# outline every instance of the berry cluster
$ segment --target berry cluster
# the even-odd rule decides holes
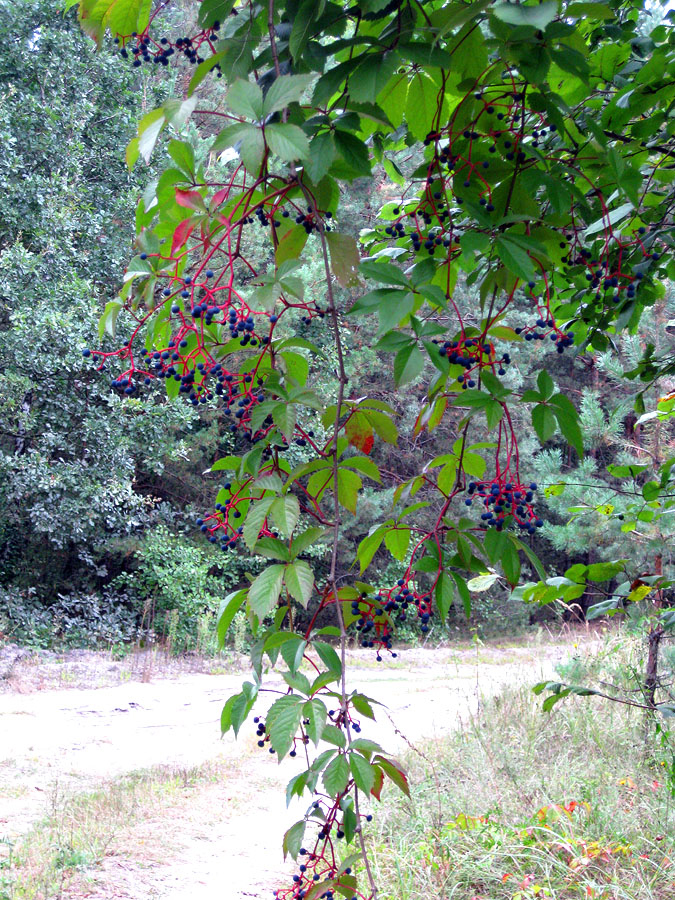
[[[130,61],[133,67],[139,68],[144,62],[168,66],[170,58],[176,54],[182,55],[193,66],[205,61],[206,56],[216,52],[214,41],[220,28],[220,22],[215,21],[212,26],[200,30],[191,36],[180,37],[174,40],[164,36],[156,39],[150,35],[149,25],[143,33],[132,32],[129,36],[118,36],[114,38],[115,44],[120,45],[119,53],[122,58]],[[222,77],[221,64],[215,63],[214,69],[218,77]]]
[[[556,326],[555,321],[551,318],[548,319],[538,318],[533,326],[519,327],[514,330],[517,335],[522,335],[526,341],[546,340],[547,335],[551,341],[555,343],[557,352],[561,354],[569,347],[574,346],[574,333],[571,331],[564,332]]]
[[[225,482],[218,493],[215,505],[215,512],[207,516],[196,518],[196,524],[202,533],[208,536],[209,542],[214,544],[220,542],[220,549],[224,551],[233,550],[238,547],[244,526],[239,524],[243,517],[241,507],[247,508],[249,503],[262,498],[263,492],[252,488],[254,479],[250,477],[240,484],[229,481]],[[266,518],[258,532],[258,539],[265,537],[278,537],[278,531],[270,529]],[[268,466],[261,469],[260,476],[274,470]]]
[[[468,497],[464,501],[466,506],[477,504],[485,508],[480,518],[485,528],[493,526],[499,531],[511,524],[515,525],[533,535],[536,529],[543,526],[543,520],[536,515],[532,506],[537,486],[535,482],[525,485],[509,479],[508,472],[489,481],[469,482],[468,487]]]
[[[319,881],[336,881],[335,889],[328,889],[324,892],[315,896],[320,900],[337,900],[349,895],[344,892],[354,888],[347,883],[352,871],[351,866],[340,870],[335,853],[328,854],[325,847],[321,852],[317,846],[313,852],[301,847],[299,853],[303,860],[298,867],[298,873],[292,876],[292,884],[288,888],[274,890],[274,900],[302,900]],[[319,840],[325,840],[336,823],[327,821],[319,833]],[[344,837],[344,832],[338,825],[335,837]],[[359,900],[360,895],[351,895],[350,900]],[[369,815],[362,818],[370,821],[373,817]],[[342,875],[347,876],[341,884]]]
[[[127,396],[137,395],[141,386],[149,386],[156,378],[178,383],[177,393],[184,396],[194,407],[222,397],[225,413],[233,417],[231,431],[241,431],[247,439],[254,440],[270,431],[271,419],[260,428],[250,429],[251,415],[255,407],[264,401],[264,359],[274,335],[275,327],[285,311],[292,308],[301,311],[303,324],[325,316],[325,310],[315,303],[280,292],[274,300],[281,307],[275,312],[260,311],[246,300],[237,280],[255,289],[256,270],[244,255],[242,242],[248,227],[257,222],[260,227],[277,229],[281,219],[295,216],[286,229],[302,228],[308,235],[318,228],[317,217],[330,218],[329,211],[301,210],[292,199],[277,218],[283,197],[275,193],[241,214],[223,221],[218,243],[210,244],[208,238],[192,239],[192,228],[187,232],[185,241],[169,253],[141,253],[138,259],[149,267],[156,286],[151,309],[139,316],[132,297],[125,305],[138,324],[126,346],[111,353],[85,348],[82,356],[91,357],[101,371],[113,356],[128,366],[110,382],[113,389]],[[161,324],[171,335],[166,344],[152,351],[134,346],[142,326],[149,328]],[[258,355],[254,367],[245,374],[227,367],[223,359],[237,348],[257,349]],[[230,191],[220,191],[217,196],[221,204],[227,201]],[[193,260],[193,275],[183,274]]]
[[[490,246],[503,231],[500,217],[508,213],[511,175],[544,157],[565,175],[562,182],[586,178],[574,163],[574,151],[566,146],[554,123],[526,106],[524,87],[508,69],[502,76],[503,83],[468,93],[455,109],[449,123],[428,135],[423,143],[429,148],[427,161],[414,174],[422,181],[417,196],[405,197],[385,214],[389,224],[375,232],[374,242],[394,242],[397,248],[410,250],[414,257],[441,255],[448,265],[448,284],[452,284],[449,265],[465,251],[464,236],[475,249]],[[557,324],[554,307],[567,301],[555,295],[547,269],[552,261],[566,270],[565,283],[582,281],[585,269],[594,311],[635,298],[649,262],[660,258],[650,245],[645,226],[636,227],[631,238],[616,232],[602,194],[589,181],[587,191],[598,200],[604,222],[603,232],[589,242],[584,221],[577,227],[557,228],[532,221],[526,226],[508,229],[506,236],[524,261],[538,273],[530,279],[519,279],[525,298],[533,304],[537,317],[533,325],[516,330],[527,341],[550,339],[559,355],[574,344],[574,332]],[[449,287],[445,297],[452,305],[461,330],[457,339],[442,346],[441,352],[460,348],[456,361],[465,366],[467,332]],[[515,297],[518,282],[506,299],[494,311],[501,319]],[[545,213],[562,200],[544,193],[541,207]],[[481,369],[494,361],[486,358],[473,360],[469,366]],[[484,344],[491,322],[487,321],[481,338]],[[557,251],[549,243],[557,231]],[[573,192],[569,193],[570,206],[574,205]]]
[[[422,595],[409,587],[407,579],[402,578],[397,581],[395,586],[372,595],[362,593],[359,599],[351,602],[351,614],[357,618],[355,626],[361,637],[361,646],[365,648],[377,648],[377,661],[381,661],[380,649],[392,651],[392,640],[395,624],[406,622],[408,617],[410,608],[414,608],[421,633],[428,632],[432,609],[428,593]],[[390,653],[395,658],[397,653]]]
[[[508,365],[511,361],[509,353],[504,353],[498,360],[494,345],[490,341],[477,338],[464,337],[454,340],[441,342],[434,338],[433,343],[439,344],[439,356],[447,358],[451,365],[459,365],[466,371],[458,376],[457,381],[465,388],[472,388],[476,386],[476,381],[472,374],[488,367],[499,375],[505,375],[504,366]]]
[[[364,896],[359,893],[350,893],[355,890],[351,866],[341,868],[333,839],[340,840],[350,836],[357,824],[358,820],[351,803],[341,803],[341,797],[334,801],[322,797],[313,801],[307,814],[306,819],[319,823],[319,829],[313,849],[300,848],[299,855],[301,861],[289,887],[275,890],[273,894],[274,900],[301,900],[320,882],[333,881],[333,887],[315,896],[324,900],[337,900],[347,896],[352,900],[359,900]],[[360,818],[364,823],[372,821],[372,814],[361,814]]]

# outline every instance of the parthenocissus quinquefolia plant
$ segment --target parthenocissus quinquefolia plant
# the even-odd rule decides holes
[[[528,542],[544,521],[535,483],[521,454],[514,410],[525,405],[542,444],[558,433],[580,458],[584,447],[576,408],[544,368],[527,391],[509,389],[509,372],[535,346],[546,346],[554,358],[588,348],[604,352],[624,328],[635,332],[643,310],[663,297],[663,278],[672,276],[675,43],[668,15],[659,23],[641,2],[511,2],[443,0],[268,0],[202,0],[190,30],[175,30],[171,0],[66,0],[99,46],[109,30],[121,65],[178,72],[179,96],[143,116],[126,154],[130,166],[165,145],[169,164],[137,203],[136,248],[118,298],[109,302],[101,319],[101,345],[82,350],[118,393],[140,399],[160,381],[173,401],[219,409],[236,449],[209,469],[222,480],[213,504],[196,522],[206,539],[230,554],[242,547],[268,560],[267,568],[224,601],[218,627],[222,639],[238,610],[245,606],[253,629],[252,678],[224,705],[221,728],[238,733],[258,699],[265,666],[281,661],[286,688],[254,720],[259,747],[279,757],[302,757],[306,765],[288,783],[287,797],[310,798],[305,812],[282,842],[298,865],[289,883],[275,890],[277,900],[377,897],[366,845],[366,823],[387,779],[407,793],[406,774],[375,740],[360,736],[363,720],[376,718],[371,699],[348,688],[345,667],[346,629],[353,625],[379,660],[391,653],[398,623],[416,621],[424,633],[433,615],[444,619],[455,600],[470,611],[470,585],[485,577],[517,587],[523,559],[545,583],[547,576]],[[396,407],[348,383],[344,327],[360,331],[392,366],[395,387],[417,382],[426,388],[413,428],[416,435],[452,420],[456,439],[443,455],[426,458],[420,443],[418,473],[396,484],[391,515],[361,539],[356,560],[340,560],[340,526],[356,512],[364,480],[383,481],[372,454],[379,441],[397,445]],[[356,235],[343,224],[342,197],[344,185],[377,172],[388,190],[375,224]],[[369,584],[367,570],[382,545],[401,565],[402,575],[385,587]],[[555,595],[578,588],[609,573],[586,570],[548,584]],[[650,384],[664,370],[648,348],[637,375]],[[329,554],[328,571],[315,575],[307,552],[322,541]],[[306,284],[300,274],[308,254],[323,266],[323,282]],[[211,142],[207,161],[199,161],[185,128]],[[456,298],[461,289],[477,298],[470,314]],[[118,316],[129,337],[116,343]],[[309,340],[319,324],[323,345]]]

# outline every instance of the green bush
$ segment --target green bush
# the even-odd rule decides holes
[[[116,646],[137,640],[140,624],[140,609],[135,596],[126,590],[112,591],[107,589],[100,593],[77,591],[57,594],[51,601],[41,600],[35,587],[22,590],[0,588],[0,633],[10,640],[25,646],[39,649],[90,648]]]
[[[223,598],[237,586],[241,576],[231,557],[217,556],[208,545],[200,545],[185,536],[171,534],[164,525],[146,533],[135,554],[136,569],[118,577],[115,581],[116,588],[132,591],[136,596],[141,607],[144,627],[164,641],[172,652],[178,653],[190,650],[206,653],[215,652],[215,618]]]

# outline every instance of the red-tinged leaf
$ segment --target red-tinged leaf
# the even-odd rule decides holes
[[[375,769],[375,782],[371,790],[371,794],[379,801],[381,798],[381,791],[383,786],[384,780],[384,772],[380,767],[376,766]]]
[[[200,193],[196,191],[186,190],[179,188],[175,188],[175,195],[176,201],[179,206],[195,210],[205,211],[205,206],[204,201]]]
[[[416,436],[423,430],[427,423],[431,414],[431,408],[427,403],[420,411],[415,421],[413,432]]]
[[[171,253],[172,255],[179,249],[184,246],[195,227],[195,225],[190,218],[179,223],[175,230],[172,241]]]
[[[354,412],[345,424],[345,432],[350,444],[365,454],[370,454],[374,444],[374,432],[370,423],[364,414],[359,412]]]
[[[228,186],[215,193],[212,198],[210,205],[212,209],[216,209],[224,200],[228,199],[232,192],[230,187]]]
[[[410,793],[407,776],[399,764],[393,760],[389,759],[378,754],[373,758],[373,764],[379,766],[389,778],[406,796],[410,797]]]

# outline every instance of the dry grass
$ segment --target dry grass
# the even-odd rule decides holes
[[[171,834],[171,811],[185,803],[199,786],[225,777],[232,768],[223,764],[209,763],[191,768],[160,767],[132,773],[102,786],[99,790],[76,794],[66,793],[55,786],[49,799],[47,816],[13,845],[0,843],[0,900],[48,900],[87,895],[99,865],[107,857],[112,856],[137,860],[140,856],[146,864],[158,863],[165,859]],[[156,828],[156,817],[162,817],[162,828]]]

